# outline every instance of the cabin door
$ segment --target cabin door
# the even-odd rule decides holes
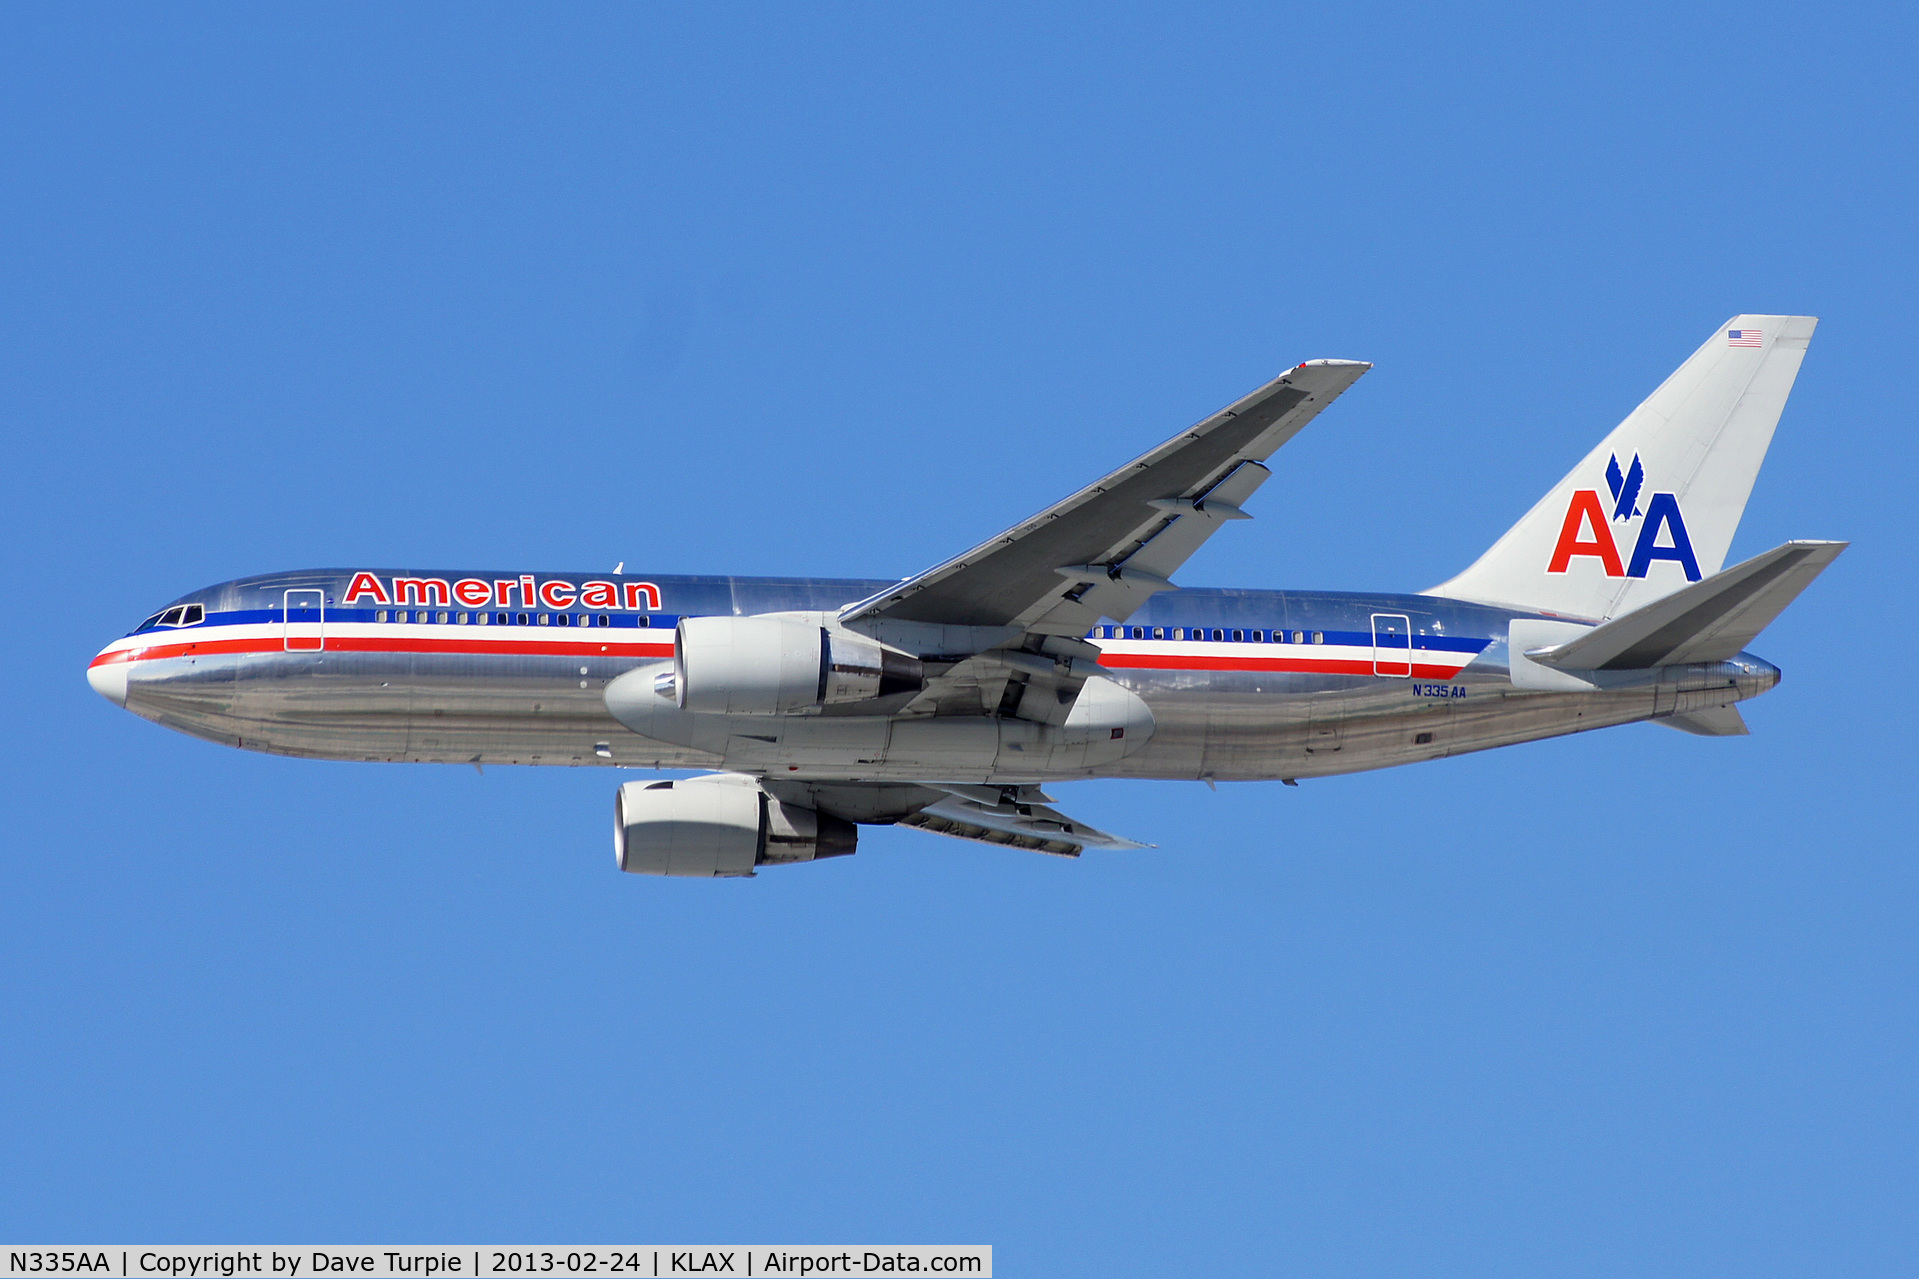
[[[319,589],[291,589],[284,592],[283,601],[283,644],[286,652],[315,652],[325,650],[324,628],[325,594]]]
[[[1411,631],[1410,620],[1406,615],[1376,613],[1371,616],[1373,639],[1373,672],[1376,676],[1391,677],[1409,677],[1412,673]]]

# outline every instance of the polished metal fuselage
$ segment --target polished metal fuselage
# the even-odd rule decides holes
[[[927,780],[922,766],[807,758],[746,727],[700,748],[640,736],[612,717],[604,692],[622,674],[670,659],[673,621],[680,617],[837,609],[892,584],[872,581],[653,577],[660,607],[608,627],[577,607],[503,614],[542,651],[488,651],[412,638],[453,634],[450,608],[422,629],[375,617],[366,600],[345,604],[350,573],[317,570],[229,582],[179,600],[203,605],[207,621],[196,627],[140,631],[125,642],[125,707],[168,728],[244,749],[318,759],[476,764],[553,764],[740,771],[859,781]],[[1039,770],[1005,757],[975,773],[978,780],[1062,780],[1084,776],[1224,780],[1295,779],[1373,769],[1730,704],[1772,688],[1778,669],[1745,653],[1730,662],[1668,668],[1643,686],[1609,691],[1542,691],[1514,686],[1507,662],[1507,625],[1523,613],[1423,595],[1188,589],[1156,596],[1121,631],[1102,626],[1095,635],[1106,676],[1144,699],[1154,719],[1150,740],[1119,761],[1088,770]],[[1400,673],[1400,652],[1375,665],[1361,655],[1383,619],[1410,628],[1413,645],[1445,642],[1457,667],[1421,675]],[[318,640],[272,641],[272,616],[291,617],[288,592],[305,590],[325,599]],[[1235,631],[1288,641],[1215,646],[1171,636]],[[582,628],[539,627],[539,612],[586,620]],[[1201,649],[1226,656],[1202,665],[1170,665]],[[1345,637],[1343,663],[1317,658],[1340,645],[1313,637]],[[222,640],[244,632],[257,642]]]

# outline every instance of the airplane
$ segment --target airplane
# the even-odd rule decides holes
[[[1418,595],[1176,587],[1172,576],[1221,527],[1244,519],[1272,455],[1372,367],[1361,360],[1308,360],[1075,494],[948,561],[899,581],[599,573],[352,568],[287,571],[226,582],[177,598],[92,659],[87,679],[110,702],[171,729],[237,748],[312,759],[711,770],[689,778],[625,782],[616,791],[615,855],[623,872],[724,879],[855,852],[859,825],[893,825],[1061,856],[1144,846],[1067,817],[1044,788],[1080,778],[1298,781],[1392,766],[1644,720],[1708,737],[1745,734],[1737,704],[1775,687],[1781,671],[1744,648],[1847,547],[1844,541],[1792,541],[1728,568],[1723,562],[1817,322],[1812,316],[1740,315],[1727,322],[1469,568]]]

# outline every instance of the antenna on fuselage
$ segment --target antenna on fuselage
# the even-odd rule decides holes
[[[613,571],[615,575],[623,574],[624,564],[623,560],[618,563]]]

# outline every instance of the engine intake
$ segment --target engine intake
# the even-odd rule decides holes
[[[783,716],[831,705],[871,700],[921,687],[924,676],[919,661],[866,640],[791,617],[685,617],[676,629],[674,665],[675,700],[681,709],[697,713]]]
[[[617,864],[623,872],[681,877],[741,877],[754,875],[756,866],[803,862],[855,853],[858,832],[852,823],[773,798],[753,778],[738,774],[715,774],[677,781],[626,783],[617,792],[615,842]]]

